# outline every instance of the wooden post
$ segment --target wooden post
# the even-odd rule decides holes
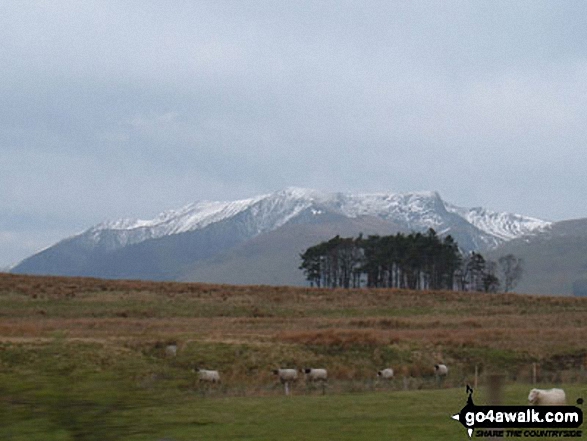
[[[488,376],[488,398],[489,404],[493,405],[497,405],[501,404],[502,394],[503,376],[498,374],[493,374]]]
[[[532,366],[532,384],[535,385],[536,385],[537,379],[537,364],[534,362]]]
[[[488,392],[487,390],[488,401],[490,405],[500,405],[502,401],[502,391],[504,376],[499,374],[492,374],[487,377],[487,384]],[[503,439],[503,437],[490,437],[489,440],[491,441],[495,441]]]
[[[288,396],[290,395],[289,382],[287,381],[285,381],[284,384],[285,391],[285,395]]]

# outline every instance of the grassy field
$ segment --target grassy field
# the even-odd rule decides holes
[[[189,440],[198,439],[289,440],[467,439],[463,428],[448,417],[465,405],[464,384],[473,384],[475,368],[479,372],[476,404],[483,404],[486,374],[500,374],[505,379],[504,404],[525,404],[535,362],[538,386],[564,385],[570,397],[587,397],[587,342],[587,299],[449,292],[415,292],[396,290],[328,290],[280,287],[231,286],[0,275],[0,440]],[[326,394],[300,380],[288,398],[271,373],[271,368],[322,366],[330,372]],[[197,366],[220,370],[223,384],[208,388],[197,384],[193,370]],[[449,376],[440,387],[434,379],[433,364],[443,361],[451,368]],[[374,381],[377,369],[393,366],[397,377],[389,384]],[[167,357],[164,348],[170,342],[178,345],[177,357]]]

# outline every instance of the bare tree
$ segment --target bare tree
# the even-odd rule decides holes
[[[508,292],[515,288],[515,287],[522,277],[523,271],[523,260],[514,256],[513,254],[508,254],[497,259],[500,269],[502,276],[504,292]]]
[[[500,283],[499,279],[496,275],[497,269],[497,264],[493,261],[487,260],[485,265],[485,269],[482,278],[482,282],[483,288],[485,292],[490,292],[494,293],[498,291]]]

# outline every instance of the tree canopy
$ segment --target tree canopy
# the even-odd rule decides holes
[[[338,288],[355,288],[363,286],[375,288],[387,288],[467,290],[494,292],[498,290],[500,281],[496,274],[498,266],[495,262],[488,261],[479,253],[473,253],[464,256],[452,236],[439,237],[432,228],[425,233],[414,232],[407,235],[400,233],[388,236],[371,235],[365,238],[362,234],[355,238],[338,236],[308,248],[300,257],[302,262],[299,268],[304,271],[306,278],[312,286]],[[511,288],[511,282],[506,278],[506,287]]]

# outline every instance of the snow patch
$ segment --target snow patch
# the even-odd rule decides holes
[[[440,234],[446,233],[457,223],[468,223],[486,235],[478,238],[491,246],[548,227],[552,223],[516,214],[489,211],[482,208],[463,208],[444,202],[437,192],[431,191],[404,193],[369,193],[365,194],[331,193],[296,187],[289,187],[275,193],[234,201],[202,201],[193,203],[176,210],[168,210],[149,220],[125,219],[104,222],[91,228],[82,234],[85,239],[97,245],[107,240],[110,246],[119,247],[169,235],[198,230],[218,222],[238,217],[252,237],[279,228],[308,208],[313,215],[319,215],[329,211],[338,213],[350,218],[369,216],[389,220],[410,229],[422,231],[432,227]]]

